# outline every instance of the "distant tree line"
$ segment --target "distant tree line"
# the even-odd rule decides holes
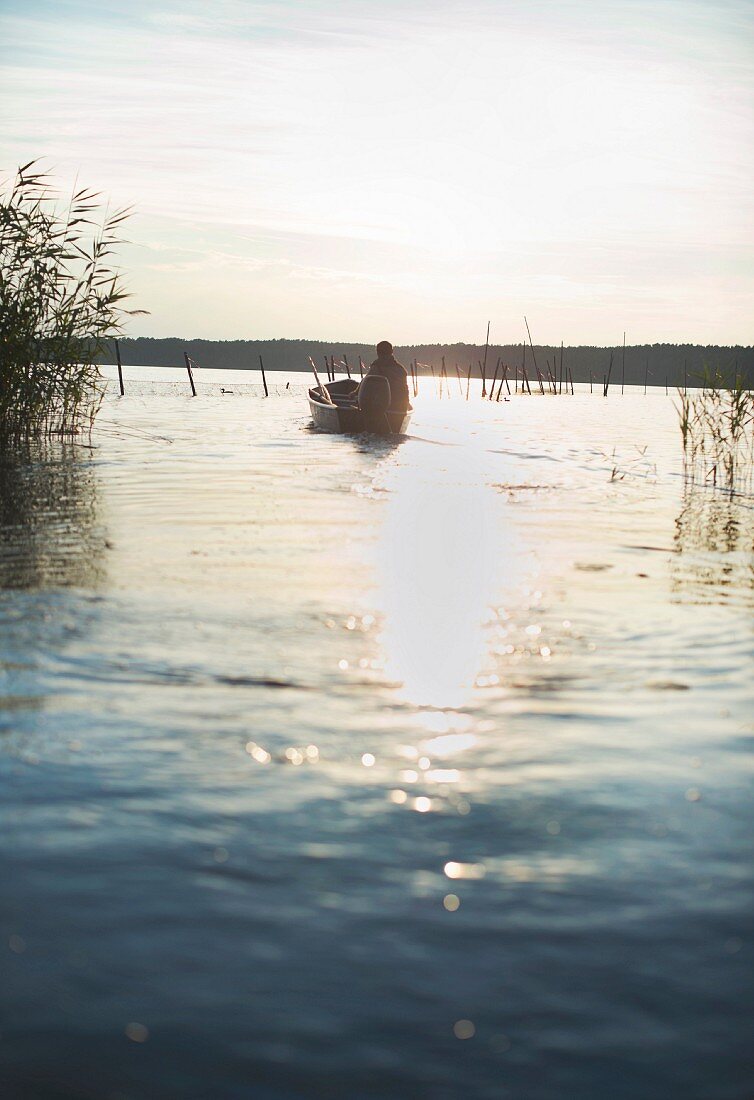
[[[754,387],[754,347],[680,344],[627,345],[625,353],[621,345],[613,348],[584,346],[562,348],[563,369],[571,372],[574,382],[601,384],[610,370],[610,386],[620,385],[624,377],[627,385],[642,385],[678,387],[698,385],[705,376],[717,375],[730,381],[737,375],[749,389]],[[312,357],[319,368],[333,355],[337,363],[346,357],[352,370],[358,373],[359,356],[367,366],[374,360],[374,345],[363,344],[281,339],[277,340],[227,341],[136,338],[120,340],[123,364],[151,366],[183,366],[185,351],[200,367],[223,369],[258,369],[260,354],[268,371],[310,371],[308,356]],[[485,346],[468,344],[395,346],[396,357],[407,366],[414,360],[425,365],[424,373],[441,370],[443,358],[449,375],[454,376],[456,365],[465,375],[471,366],[473,377],[479,377]],[[529,379],[535,380],[534,360],[544,376],[549,369],[558,376],[561,362],[561,347],[543,345],[525,346],[520,344],[490,345],[487,354],[486,376],[492,378],[498,358],[508,366],[511,378],[516,367],[520,370],[524,356]],[[100,362],[114,362],[114,352],[100,356]]]

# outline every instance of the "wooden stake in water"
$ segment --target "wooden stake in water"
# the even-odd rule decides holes
[[[351,379],[350,368],[348,362],[347,357],[344,353],[343,358],[343,360],[346,368],[347,376],[349,380]]]
[[[594,392],[593,391],[593,372],[594,371],[590,370],[590,393]]]
[[[193,377],[191,367],[191,359],[185,351],[184,353],[185,363],[187,370],[191,387],[192,392],[192,396],[197,396]]]
[[[489,400],[492,401],[494,396],[495,386],[496,384],[501,361],[498,356],[493,379],[489,395]]]
[[[486,395],[486,369],[490,330],[490,321],[488,321],[485,346],[483,365],[480,364],[482,376],[482,399],[484,399]]]
[[[523,394],[523,387],[525,383],[528,394],[531,395],[531,389],[527,372],[524,366],[522,369],[522,385],[521,389]]]
[[[562,393],[563,381],[563,352],[564,348],[563,345],[563,341],[561,341],[560,358],[560,388],[559,392]]]
[[[363,380],[364,374],[364,366],[363,361],[361,355],[359,355],[359,366],[360,376]]]
[[[118,372],[120,395],[124,397],[124,386],[123,379],[121,358],[118,340],[115,340],[115,349]]]
[[[507,371],[507,367],[502,364],[502,358],[500,361],[503,368],[502,375],[501,373],[497,394],[495,398],[496,402],[499,402],[503,383]]]
[[[532,353],[532,357],[534,362],[535,368],[537,367],[535,354],[532,341],[530,330],[528,324],[527,318],[525,316],[524,318],[529,338],[529,341]]]
[[[269,396],[264,367],[261,354],[259,356],[259,360],[265,394],[265,398]]]
[[[610,381],[613,362],[613,353],[611,352],[609,364],[608,372],[606,376],[604,376],[603,391],[603,397],[607,397]]]

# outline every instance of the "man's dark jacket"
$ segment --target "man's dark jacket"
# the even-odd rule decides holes
[[[393,355],[379,356],[371,365],[368,374],[385,376],[389,382],[391,395],[390,409],[394,411],[406,411],[410,406],[407,373],[404,367],[397,361]]]

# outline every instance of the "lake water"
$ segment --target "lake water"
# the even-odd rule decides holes
[[[13,1098],[265,1100],[269,1098],[512,1098],[516,1100],[741,1100],[752,1095],[752,736],[754,732],[754,501],[684,486],[676,414],[663,392],[516,398],[496,404],[419,394],[409,437],[394,440],[320,435],[310,427],[302,376],[275,378],[269,400],[240,373],[198,372],[195,401],[183,375],[130,370],[124,399],[111,384],[91,440],[0,459],[0,679],[2,1096]]]

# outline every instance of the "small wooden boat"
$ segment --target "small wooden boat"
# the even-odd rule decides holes
[[[317,428],[331,433],[350,434],[369,432],[382,435],[403,434],[407,431],[411,416],[411,409],[405,412],[399,411],[389,411],[368,415],[358,407],[357,396],[359,381],[352,379],[343,379],[323,384],[330,400],[323,395],[320,386],[311,387],[308,392],[309,404],[313,421]]]

